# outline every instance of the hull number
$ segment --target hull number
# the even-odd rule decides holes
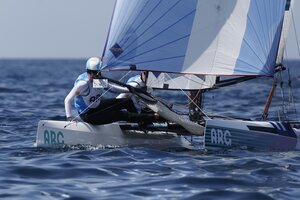
[[[216,129],[212,128],[211,131],[211,143],[213,144],[217,144],[222,145],[231,146],[231,135],[230,131],[226,130],[224,131],[220,129]]]
[[[64,144],[64,137],[63,133],[59,131],[59,132],[45,130],[44,133],[44,143],[47,144]]]

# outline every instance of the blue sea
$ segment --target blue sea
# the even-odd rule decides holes
[[[73,86],[74,81],[80,73],[84,71],[85,60],[0,60],[0,195],[0,199],[144,199],[245,199],[253,200],[272,199],[300,199],[300,151],[281,152],[251,151],[244,149],[224,150],[216,152],[198,151],[164,151],[139,147],[129,147],[110,149],[84,148],[74,149],[43,149],[34,147],[36,133],[38,121],[44,119],[65,120],[63,100]],[[204,102],[207,112],[214,112],[225,115],[254,119],[260,118],[272,82],[271,78],[261,78],[256,80],[219,90],[207,92]],[[281,96],[288,98],[292,93],[295,101],[291,111],[299,110],[300,96],[300,75],[299,62],[289,60],[288,64],[291,70],[293,90],[280,90],[280,81],[270,113],[270,117],[274,119],[282,112],[282,105]],[[180,96],[175,92],[159,94],[175,104],[185,100],[184,95]],[[290,115],[291,120],[298,120],[295,115]],[[287,88],[288,79],[281,83]]]

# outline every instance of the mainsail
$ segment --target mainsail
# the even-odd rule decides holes
[[[103,70],[131,69],[148,71],[200,75],[231,75],[235,76],[260,75],[273,75],[282,32],[285,9],[290,0],[176,0],[172,1],[166,0],[118,0],[116,4],[113,18],[103,55]]]

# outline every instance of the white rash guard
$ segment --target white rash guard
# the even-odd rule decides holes
[[[86,112],[91,108],[95,108],[99,106],[101,102],[101,96],[105,91],[107,89],[112,92],[119,93],[129,92],[127,88],[122,87],[114,85],[108,83],[107,87],[106,89],[102,88],[93,88],[93,83],[89,78],[88,73],[84,73],[79,76],[75,82],[73,89],[70,92],[66,97],[64,102],[66,115],[67,118],[72,117],[72,101],[74,98],[75,107],[79,114],[82,114]]]

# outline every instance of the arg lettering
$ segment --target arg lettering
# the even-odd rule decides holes
[[[64,134],[61,132],[60,131],[58,132],[45,130],[44,133],[44,143],[47,144],[52,144],[50,145],[59,144],[64,144]]]
[[[216,129],[212,128],[211,131],[211,143],[214,144],[222,145],[231,146],[231,135],[230,131],[226,130],[224,131],[220,129]]]

